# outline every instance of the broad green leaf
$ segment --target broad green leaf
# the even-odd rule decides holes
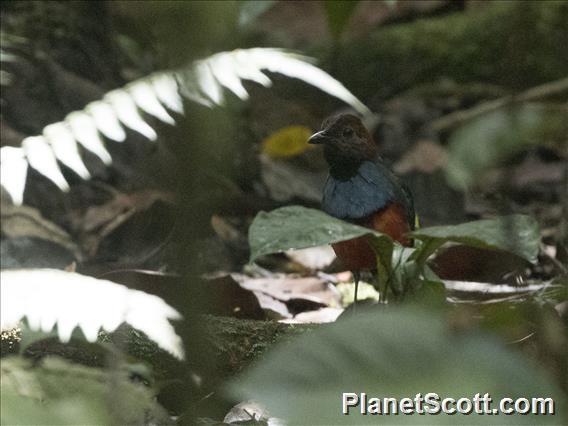
[[[333,0],[335,1],[325,1],[324,6],[330,31],[332,35],[335,39],[339,39],[346,27],[354,11],[358,4],[358,1]]]
[[[477,335],[458,335],[449,331],[446,318],[419,311],[390,307],[385,309],[363,312],[301,336],[273,349],[264,359],[239,379],[233,381],[228,387],[228,393],[237,400],[253,399],[265,405],[272,415],[282,418],[290,424],[417,424],[561,424],[567,422],[565,407],[566,396],[519,354],[490,338]],[[369,398],[415,398],[416,394],[436,393],[442,398],[450,397],[456,399],[488,393],[494,399],[491,408],[496,408],[498,399],[504,397],[516,398],[553,397],[556,404],[556,415],[540,416],[501,415],[497,416],[472,415],[360,415],[360,407],[350,409],[348,416],[342,414],[342,394],[366,392]]]
[[[146,387],[132,383],[129,379],[127,370],[120,370],[107,373],[99,369],[81,366],[56,358],[45,358],[37,365],[30,361],[19,357],[2,358],[1,371],[1,390],[2,398],[1,423],[13,425],[24,424],[58,425],[97,424],[171,424],[169,418],[164,409],[155,402],[153,394]]]
[[[15,393],[11,390],[3,390],[1,400],[1,421],[3,425],[59,425],[96,424],[112,424],[112,421],[105,411],[104,406],[100,400],[94,400],[87,396],[76,396],[49,404],[42,404],[39,400],[35,400]]]
[[[2,390],[1,405],[1,421],[3,425],[63,425],[86,424],[110,424],[111,420],[104,411],[104,407],[100,407],[99,401],[94,401],[86,397],[78,397],[70,398],[64,402],[47,405],[43,404],[38,401],[18,395],[9,390]]]
[[[392,286],[402,292],[406,292],[406,288],[410,281],[418,277],[419,276],[419,272],[416,266],[416,263],[410,260],[410,256],[413,254],[415,249],[398,245],[394,246],[392,265]]]
[[[449,156],[446,171],[449,183],[464,190],[474,184],[479,175],[488,169],[498,165],[500,161],[506,159],[531,145],[546,143],[557,136],[549,134],[552,128],[555,134],[559,133],[565,135],[568,130],[565,119],[566,115],[565,107],[550,107],[538,104],[525,104],[516,106],[498,109],[470,121],[463,125],[452,133],[449,140]]]
[[[292,249],[298,249],[322,245],[350,239],[366,235],[373,236],[374,245],[388,249],[389,245],[392,253],[392,240],[387,236],[366,228],[351,224],[332,217],[319,210],[296,206],[290,206],[277,209],[270,212],[260,212],[255,218],[249,230],[249,242],[251,250],[250,262],[264,255],[282,252]]]
[[[432,280],[416,278],[412,282],[413,285],[408,300],[412,301],[416,304],[427,309],[442,309],[447,307],[446,300],[446,290],[443,282],[439,280]]]
[[[531,262],[536,262],[539,249],[540,239],[538,224],[534,218],[522,215],[513,215],[492,219],[475,221],[451,226],[438,226],[422,228],[411,233],[411,237],[424,241],[422,248],[429,255],[444,242],[455,242],[475,247],[507,251],[519,256]]]
[[[392,262],[394,247],[393,241],[389,238],[376,238],[370,237],[370,244],[376,254],[376,259],[378,284],[383,295],[382,300],[386,300],[387,289],[389,286],[396,291],[401,290],[401,289],[392,286],[393,282],[393,267]]]

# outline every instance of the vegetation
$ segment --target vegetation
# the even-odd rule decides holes
[[[382,2],[13,2],[2,6],[1,72],[2,96],[2,322],[2,424],[268,424],[446,423],[451,424],[566,424],[568,420],[568,192],[567,55],[568,3],[551,1],[502,2],[386,1]],[[410,233],[413,247],[404,247],[385,234],[328,216],[319,209],[327,169],[321,150],[306,143],[325,117],[348,109],[360,116],[373,135],[383,159],[412,189],[420,226]],[[464,399],[489,393],[494,403],[505,397],[519,400],[517,414],[481,414],[388,416],[341,414],[343,392],[399,399],[435,393],[442,398]],[[376,254],[376,270],[364,276],[358,305],[351,305],[353,276],[336,260],[328,245],[364,236]],[[554,415],[522,412],[536,398],[553,400]]]

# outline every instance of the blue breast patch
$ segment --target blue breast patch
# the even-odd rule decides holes
[[[400,202],[406,207],[406,201],[396,177],[382,164],[369,161],[365,161],[360,166],[356,174],[347,180],[339,180],[330,175],[325,184],[322,206],[324,211],[334,217],[351,220],[365,217],[385,207],[392,202]]]

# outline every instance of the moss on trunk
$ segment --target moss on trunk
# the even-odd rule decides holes
[[[459,82],[481,81],[500,85],[517,90],[564,77],[568,68],[568,56],[565,52],[568,41],[568,2],[533,1],[529,2],[494,2],[484,7],[442,17],[420,20],[410,23],[383,27],[366,39],[353,41],[344,45],[334,63],[334,74],[359,96],[365,99],[377,95],[382,98],[388,97],[421,83],[431,82],[433,78],[447,77]]]
[[[240,371],[277,342],[312,329],[317,326],[311,325],[289,325],[271,321],[257,321],[207,315],[202,317],[209,353],[214,354],[221,378],[229,377]],[[152,365],[155,375],[160,378],[177,377],[183,365],[161,349],[143,334],[129,327],[121,327],[117,332],[110,334],[102,334],[99,340],[103,343],[112,343],[128,355]],[[51,355],[56,355],[87,366],[101,367],[105,365],[105,350],[99,345],[90,344],[79,339],[73,340],[68,344],[62,344],[55,338],[49,338],[32,343],[24,352],[25,356],[37,359]],[[18,333],[3,332],[1,356],[18,353],[20,339]]]

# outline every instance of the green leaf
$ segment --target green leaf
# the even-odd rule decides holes
[[[249,242],[251,250],[250,262],[264,255],[282,252],[292,249],[298,249],[322,245],[350,239],[366,235],[373,236],[371,242],[375,249],[383,251],[389,260],[391,258],[388,254],[389,246],[392,254],[392,240],[387,236],[366,228],[351,224],[332,217],[319,210],[296,206],[290,206],[277,209],[270,212],[260,212],[255,218],[249,230]]]
[[[1,368],[1,391],[2,397],[1,424],[17,425],[22,424],[60,425],[93,424],[171,424],[169,418],[164,409],[155,402],[154,396],[146,387],[132,383],[129,379],[127,370],[114,370],[109,374],[99,369],[86,367],[68,362],[58,358],[45,358],[36,366],[34,362],[18,357],[7,357],[2,359]]]
[[[414,303],[427,309],[443,309],[447,307],[446,300],[446,292],[444,283],[438,280],[419,279],[415,279],[411,294],[409,300]]]
[[[512,215],[494,219],[482,220],[449,226],[439,226],[422,228],[411,233],[411,237],[424,241],[423,250],[428,250],[427,255],[431,254],[431,248],[436,249],[442,242],[455,242],[475,247],[497,250],[502,250],[510,252],[527,260],[532,263],[536,262],[539,249],[540,239],[539,227],[535,219],[531,217],[522,215]],[[427,257],[420,253],[419,257]]]
[[[329,28],[332,35],[336,40],[339,39],[347,25],[359,1],[332,0],[334,1],[326,1],[324,4],[326,14]]]
[[[290,424],[461,424],[561,424],[566,421],[566,413],[560,405],[566,401],[565,396],[519,354],[492,339],[479,336],[456,335],[448,330],[446,318],[419,311],[390,307],[385,309],[363,312],[301,336],[274,349],[248,373],[228,385],[228,393],[237,400],[253,399],[265,405],[272,415],[285,419]],[[348,416],[341,414],[343,392],[367,393],[368,397],[414,398],[417,393],[435,392],[442,398],[472,398],[477,394],[489,393],[493,400],[492,408],[497,406],[497,400],[502,397],[518,398],[545,397],[555,398],[557,414],[553,416],[511,415],[490,416],[476,415],[397,415],[360,415],[360,407],[351,409]]]
[[[10,390],[4,391],[3,389],[1,401],[1,420],[3,425],[66,425],[89,424],[112,424],[111,418],[105,413],[104,405],[99,401],[93,400],[86,396],[75,396],[62,401],[58,401],[52,404],[42,404],[38,401],[19,395]]]
[[[413,253],[414,249],[396,244],[393,247],[392,259],[391,283],[392,288],[396,289],[398,293],[405,293],[408,285],[414,278],[418,277],[418,273],[414,262],[409,262],[410,257]]]
[[[566,113],[564,108],[550,107],[539,104],[523,104],[499,109],[467,122],[452,133],[449,139],[449,155],[446,173],[449,182],[455,187],[465,189],[474,184],[479,175],[491,167],[497,166],[501,161],[532,145],[550,142],[551,135],[547,134],[554,128],[554,133],[566,134],[567,130],[565,117]]]
[[[371,237],[369,240],[371,246],[376,254],[377,273],[378,279],[378,283],[382,288],[381,292],[386,292],[387,287],[393,284],[393,267],[392,263],[394,247],[395,246],[393,242],[390,238],[379,238]],[[396,286],[394,290],[400,290]],[[382,295],[386,297],[386,294]]]

